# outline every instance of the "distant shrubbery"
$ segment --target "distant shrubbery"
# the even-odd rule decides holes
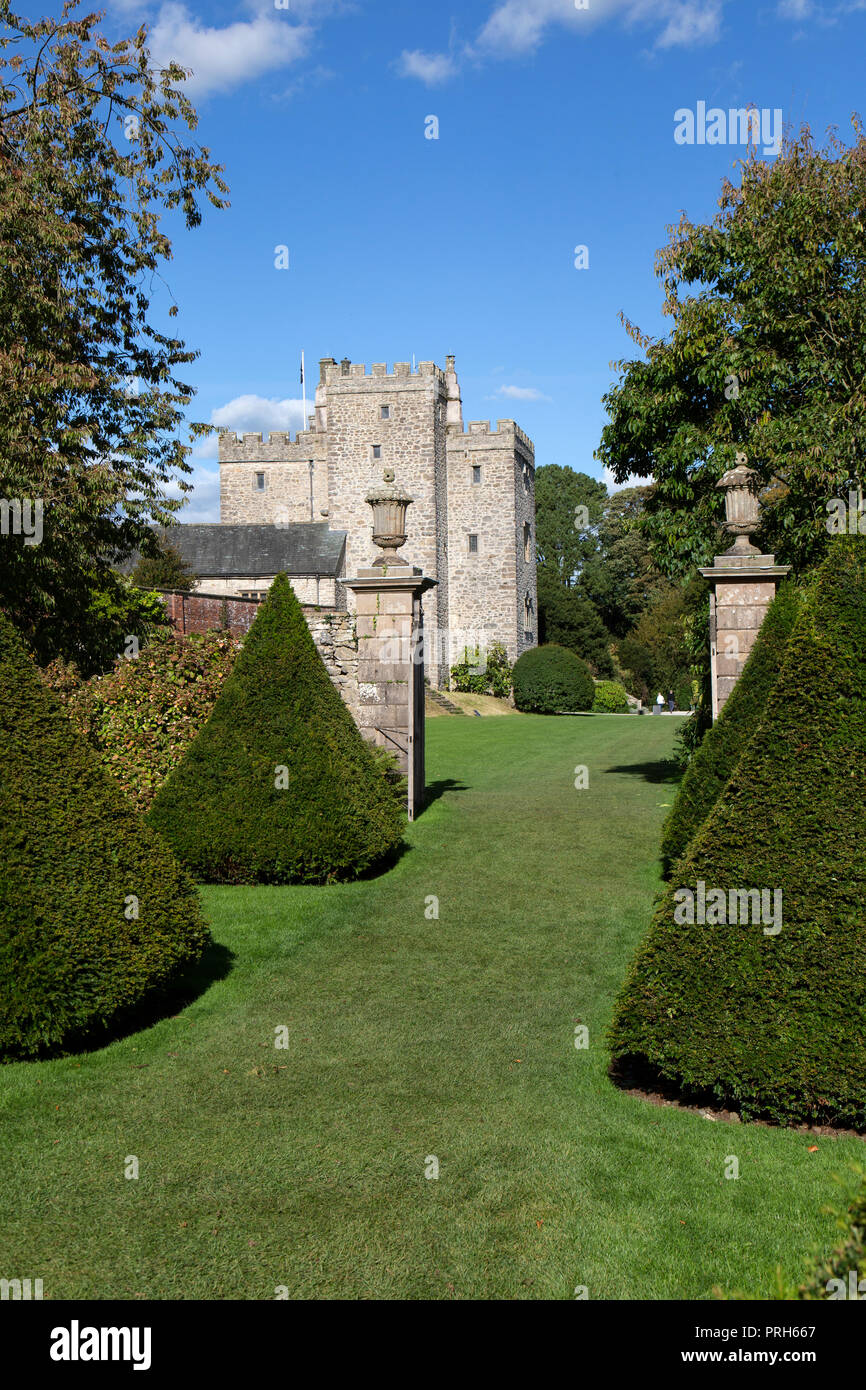
[[[675,701],[675,708],[680,711],[690,710],[694,701],[693,683],[689,680],[685,680],[678,683],[674,691]]]
[[[477,648],[473,651],[465,648],[463,661],[451,667],[451,686],[457,691],[478,694],[488,694],[501,698],[507,698],[511,692],[512,680],[512,670],[504,644],[496,642],[486,653],[486,662],[483,653]],[[485,669],[479,670],[480,665]]]
[[[587,664],[565,648],[552,644],[530,649],[523,653],[515,665],[513,672],[514,699],[517,708],[523,711],[541,713],[582,712],[592,709],[595,689]]]
[[[592,707],[595,712],[610,713],[629,713],[628,697],[625,688],[620,682],[609,680],[599,682],[595,685],[594,698]]]

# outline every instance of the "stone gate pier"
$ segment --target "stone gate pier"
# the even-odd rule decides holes
[[[424,643],[422,595],[438,583],[395,553],[406,541],[406,511],[413,499],[392,486],[393,472],[385,471],[385,486],[375,489],[366,499],[374,509],[373,540],[385,552],[368,567],[359,569],[357,576],[341,582],[356,595],[356,630],[358,653],[356,719],[363,736],[395,753],[408,781],[407,812],[410,822],[423,805],[425,784],[425,748]]]
[[[790,566],[776,565],[774,555],[760,553],[748,538],[760,526],[760,504],[754,488],[758,476],[755,470],[741,464],[723,475],[716,486],[725,489],[726,530],[737,537],[729,552],[714,556],[714,566],[700,569],[700,573],[711,582],[710,624],[712,715],[715,721],[739,678],[781,580],[790,571]]]

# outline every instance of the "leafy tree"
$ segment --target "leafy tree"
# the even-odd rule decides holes
[[[619,646],[619,658],[621,665],[632,672],[641,684],[644,697],[661,692],[665,695],[682,681],[690,678],[690,653],[686,635],[687,620],[696,605],[702,601],[706,585],[703,580],[695,580],[687,587],[671,589],[648,607],[633,630]]]
[[[582,568],[579,581],[579,591],[592,602],[605,626],[614,637],[624,638],[653,600],[670,591],[671,586],[652,556],[647,535],[639,522],[653,490],[649,487],[633,487],[614,492],[605,502],[598,530],[598,548],[586,561]]]
[[[653,342],[623,317],[625,327],[646,358],[619,363],[620,379],[604,398],[610,416],[595,456],[622,482],[631,474],[655,480],[645,522],[657,561],[670,577],[685,576],[709,561],[718,547],[722,500],[715,484],[742,451],[757,474],[764,505],[761,543],[799,571],[813,566],[827,546],[827,503],[863,483],[862,442],[866,420],[866,231],[866,138],[856,117],[853,146],[832,135],[825,149],[816,150],[808,127],[786,140],[773,163],[761,162],[753,150],[742,163],[739,187],[725,179],[713,224],[693,224],[684,214],[657,257],[656,272],[664,291],[664,313],[674,321],[669,337]]]
[[[593,604],[577,590],[561,584],[555,574],[542,567],[537,571],[539,624],[539,644],[554,644],[567,648],[587,662],[598,676],[610,676],[614,674],[610,650],[610,638]]]
[[[155,589],[192,590],[196,583],[196,578],[178,550],[167,538],[161,538],[159,542],[159,552],[153,556],[140,556],[131,574],[132,583],[140,588]]]
[[[166,525],[182,500],[167,496],[167,484],[190,470],[178,431],[193,393],[174,373],[197,356],[166,328],[163,318],[177,314],[175,303],[151,307],[152,285],[172,250],[160,217],[180,210],[188,229],[201,222],[198,194],[223,208],[226,188],[206,149],[183,142],[182,132],[196,127],[196,112],[178,85],[185,72],[176,63],[154,74],[143,29],[113,45],[97,30],[98,15],[73,18],[79,0],[65,0],[60,19],[27,20],[0,0],[0,469],[0,496],[27,504],[30,532],[5,537],[0,546],[0,596],[8,613],[44,662],[58,655],[86,662],[98,636],[97,599],[117,600],[123,582],[112,567],[138,549],[153,554],[151,524]],[[41,541],[29,545],[41,509]],[[194,436],[210,427],[192,424]]]
[[[600,521],[607,492],[605,484],[587,475],[559,465],[547,465],[537,468],[535,483],[537,557],[539,566],[556,576],[562,586],[569,587],[575,583],[586,561],[597,549],[596,529]],[[586,518],[577,508],[586,508]]]

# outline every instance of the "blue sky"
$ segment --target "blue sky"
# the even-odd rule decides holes
[[[240,429],[297,428],[301,418],[298,358],[306,352],[309,409],[322,355],[367,362],[456,358],[466,419],[513,418],[535,439],[537,464],[559,463],[602,476],[593,456],[605,418],[601,397],[614,378],[611,360],[637,355],[618,319],[620,310],[651,335],[666,331],[653,257],[683,208],[694,219],[711,219],[723,176],[733,176],[744,147],[733,143],[676,143],[676,111],[753,106],[822,136],[833,123],[847,139],[851,111],[865,109],[866,0],[770,0],[587,0],[464,0],[452,7],[381,0],[262,0],[171,3],[110,0],[105,26],[111,36],[148,23],[155,58],[174,57],[195,73],[187,88],[201,115],[197,137],[226,168],[232,208],[206,211],[202,227],[190,233],[178,225],[166,278],[181,314],[170,322],[201,355],[185,375],[197,388],[194,417]],[[181,520],[218,520],[216,446],[197,446],[193,496]],[[278,246],[288,247],[289,269],[274,267]],[[576,246],[588,248],[588,268],[574,267]],[[438,139],[425,138],[431,115],[438,119]]]

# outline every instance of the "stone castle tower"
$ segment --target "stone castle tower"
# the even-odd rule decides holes
[[[289,532],[345,534],[345,546],[339,574],[332,574],[331,603],[352,608],[353,596],[338,579],[352,576],[374,559],[371,510],[364,497],[387,473],[415,499],[408,512],[405,557],[438,583],[424,598],[428,669],[433,684],[447,684],[448,665],[461,658],[464,645],[478,641],[504,643],[511,661],[538,640],[535,551],[534,454],[531,440],[510,420],[463,423],[461,396],[453,357],[447,357],[445,372],[431,362],[421,362],[414,373],[407,362],[371,365],[322,358],[313,414],[294,440],[288,433],[237,435],[223,429],[219,440],[221,527],[277,527]],[[299,595],[308,602],[312,595],[298,582]]]

